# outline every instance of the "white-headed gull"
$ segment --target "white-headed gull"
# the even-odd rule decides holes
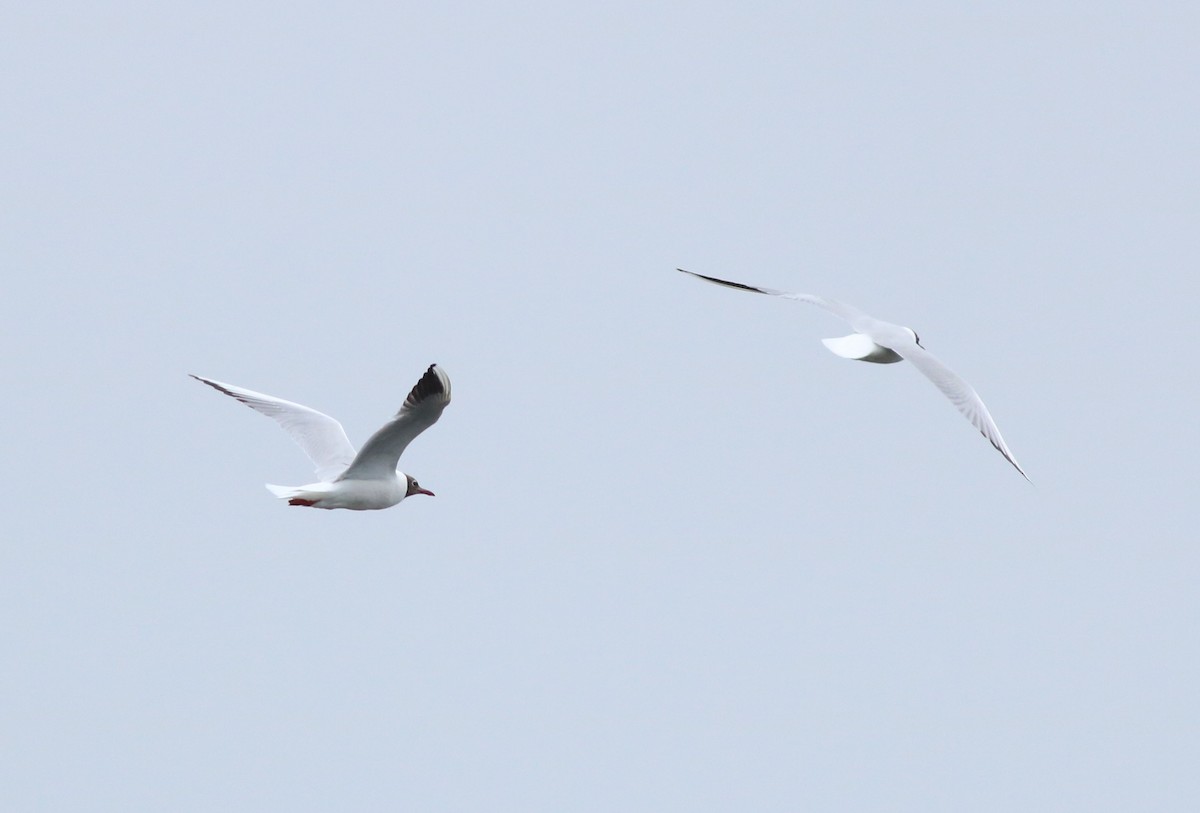
[[[823,344],[836,355],[849,359],[878,363],[893,363],[907,359],[938,388],[983,435],[1025,478],[1029,479],[1008,448],[986,406],[973,388],[923,347],[915,331],[909,328],[877,320],[850,305],[813,295],[793,293],[738,283],[677,269],[682,272],[716,284],[763,294],[797,300],[822,307],[848,322],[855,332],[848,336],[822,340]]]
[[[388,508],[415,494],[434,495],[413,478],[397,469],[398,459],[411,441],[436,422],[451,399],[451,383],[445,372],[434,363],[411,390],[397,414],[370,437],[357,454],[340,423],[327,415],[299,404],[195,375],[190,376],[274,419],[287,431],[315,465],[320,482],[296,487],[265,485],[273,494],[293,505],[330,509],[372,510]]]

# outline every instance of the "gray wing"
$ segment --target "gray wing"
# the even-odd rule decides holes
[[[983,401],[971,386],[939,360],[915,342],[908,342],[904,346],[892,348],[910,362],[942,392],[970,422],[1028,481],[1028,477],[1009,450],[995,422]]]
[[[339,479],[368,480],[394,476],[399,458],[411,441],[436,422],[451,399],[451,385],[447,374],[434,363],[428,369],[410,392],[398,413],[368,439],[354,460]]]
[[[290,435],[315,465],[318,477],[323,481],[332,481],[355,459],[355,450],[339,422],[325,414],[299,404],[232,385],[190,374],[193,378],[276,420]]]
[[[813,295],[787,292],[774,289],[749,285],[725,280],[692,272],[679,268],[678,271],[718,285],[773,296],[801,301],[818,306],[842,318],[858,331],[862,332],[870,322],[874,321],[866,314],[854,307],[841,302]]]

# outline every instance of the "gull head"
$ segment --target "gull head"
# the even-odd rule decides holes
[[[415,494],[421,494],[430,496],[434,496],[433,492],[421,487],[416,479],[410,475],[404,474],[407,484],[406,498]]]

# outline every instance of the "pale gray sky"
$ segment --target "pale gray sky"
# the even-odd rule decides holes
[[[14,6],[0,27],[3,310],[7,505],[1,574],[0,807],[6,810],[869,811],[1194,811],[1200,803],[1197,611],[1195,302],[1200,208],[1197,13],[1158,3],[845,4],[754,3],[147,4],[121,1]],[[309,462],[272,423],[187,378],[190,371],[306,403],[340,418],[357,444],[390,415],[431,361],[453,377],[455,401],[402,461],[437,496],[368,514],[286,508],[261,485],[310,481]],[[815,308],[701,285],[674,267],[837,298],[920,331],[923,343],[977,387],[1035,485],[1029,486],[910,366],[851,364],[819,345],[847,328]]]

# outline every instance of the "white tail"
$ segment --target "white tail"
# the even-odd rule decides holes
[[[328,483],[316,483],[297,487],[289,487],[270,484],[265,484],[266,488],[274,495],[281,499],[287,500],[289,505],[295,505],[326,508],[342,506],[321,503],[329,498],[332,486]]]
[[[289,499],[296,496],[301,496],[303,490],[298,488],[281,486],[267,483],[265,486],[272,494],[281,499]]]

